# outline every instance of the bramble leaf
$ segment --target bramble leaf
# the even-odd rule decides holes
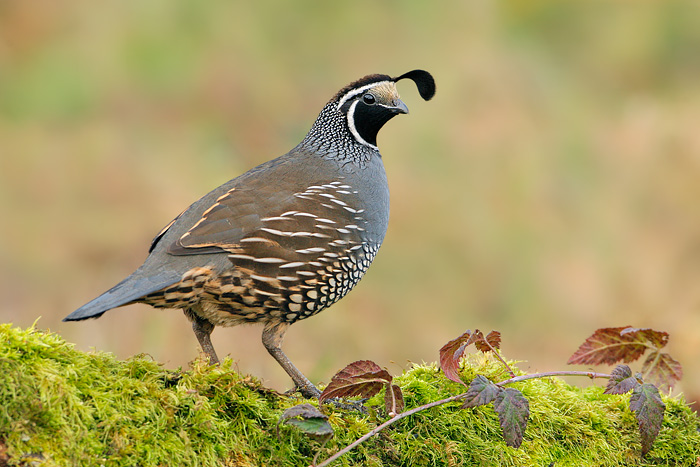
[[[474,332],[479,334],[479,338],[475,340],[475,345],[478,350],[485,353],[491,351],[493,349],[497,350],[500,348],[501,336],[500,332],[493,330],[485,338],[478,330]]]
[[[290,408],[284,411],[277,423],[277,434],[279,438],[279,427],[280,423],[294,425],[306,434],[312,437],[322,439],[327,439],[333,436],[334,432],[327,420],[329,418],[322,413],[317,408],[310,404],[305,403]]]
[[[302,418],[291,418],[293,419],[286,420],[285,423],[295,426],[308,435],[315,438],[321,438],[321,439],[332,436],[334,434],[333,430],[328,421],[318,418],[312,418],[308,419]]]
[[[646,379],[657,385],[660,390],[667,391],[680,381],[683,375],[682,367],[680,363],[674,359],[667,353],[663,353],[656,351],[648,356],[642,367],[643,374],[646,375]]]
[[[392,417],[402,412],[404,408],[404,401],[403,394],[400,387],[394,384],[386,384],[385,401],[385,408],[390,417]]]
[[[482,375],[477,375],[470,384],[462,408],[474,407],[487,404],[494,401],[499,392],[504,390],[492,382]]]
[[[637,420],[641,437],[642,455],[645,455],[649,451],[661,428],[665,406],[661,399],[658,389],[653,384],[645,383],[636,387],[633,391],[630,401],[630,408],[634,413]]]
[[[621,361],[627,363],[637,360],[648,348],[658,347],[657,343],[664,345],[668,338],[668,334],[648,329],[638,329],[627,326],[611,328],[602,328],[597,330],[589,337],[585,341],[569,359],[567,364],[614,364]]]
[[[621,337],[622,336],[632,335],[637,341],[646,341],[658,349],[665,347],[669,339],[669,334],[666,332],[654,330],[650,328],[632,328],[630,327],[620,332]]]
[[[500,425],[503,431],[505,441],[507,445],[512,447],[517,448],[521,445],[529,416],[529,402],[520,391],[513,388],[506,388],[498,393],[494,401],[494,409],[499,417]]]
[[[383,386],[392,382],[392,376],[385,370],[380,367],[374,362],[366,360],[362,360],[351,363],[334,375],[331,381],[319,397],[319,402],[322,403],[328,399],[340,397],[354,397],[358,396],[366,398],[372,397],[380,391]]]
[[[450,341],[441,348],[439,352],[440,366],[447,378],[453,381],[466,385],[459,376],[459,363],[464,353],[465,348],[475,341],[475,334],[481,334],[477,329],[473,334],[469,329],[458,337]]]
[[[628,392],[641,384],[637,377],[633,375],[629,366],[625,365],[619,365],[613,369],[611,373],[612,377],[609,379],[608,384],[604,392],[607,394],[623,394]]]

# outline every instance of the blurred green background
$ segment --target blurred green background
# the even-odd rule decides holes
[[[392,120],[378,137],[392,189],[392,218],[383,249],[358,289],[328,311],[292,327],[284,345],[291,358],[313,381],[328,381],[335,371],[355,359],[372,359],[396,373],[413,361],[436,361],[439,347],[468,328],[503,331],[503,353],[531,371],[560,369],[582,340],[598,327],[629,325],[666,330],[672,335],[668,349],[686,368],[682,390],[693,400],[700,395],[700,51],[700,2],[443,1],[255,2],[176,0],[64,1],[0,0],[0,321],[27,327],[41,316],[38,326],[56,331],[82,349],[108,350],[123,358],[143,352],[170,367],[184,365],[198,354],[198,345],[182,313],[132,305],[86,323],[61,323],[61,318],[119,281],[142,263],[152,236],[197,197],[257,164],[284,153],[300,141],[327,100],[345,84],[368,73],[400,74],[417,67],[433,72],[439,89],[433,102],[423,103],[410,81],[398,86],[412,114]],[[258,375],[277,390],[287,389],[291,382],[260,344],[260,327],[217,329],[212,337],[220,355],[232,355],[241,370]]]

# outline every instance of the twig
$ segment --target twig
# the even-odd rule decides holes
[[[592,379],[599,378],[610,378],[613,376],[609,374],[586,371],[554,371],[550,372],[547,372],[516,376],[500,382],[496,383],[496,385],[501,386],[530,379],[557,376],[586,376]]]
[[[659,348],[655,348],[654,351],[655,354],[653,362],[649,364],[647,370],[642,376],[643,379],[646,379],[657,366],[661,356],[661,353]]]
[[[515,377],[515,373],[514,372],[508,364],[501,356],[497,349],[492,346],[491,343],[489,343],[487,339],[482,337],[482,342],[486,344],[498,359],[505,367],[508,372],[511,376],[511,377]]]
[[[461,394],[437,401],[429,403],[399,414],[383,423],[333,455],[315,467],[323,467],[328,466],[332,462],[351,450],[358,445],[376,434],[385,428],[402,419],[418,412],[450,402],[459,400],[465,397],[467,393]]]
[[[451,402],[466,398],[467,393],[464,393],[444,399],[429,403],[399,414],[379,425],[372,430],[319,464],[313,464],[309,467],[326,467],[332,462],[351,450],[355,447],[378,433],[385,428],[397,422],[402,419],[424,410]],[[553,371],[528,375],[515,376],[506,380],[496,383],[499,386],[519,382],[530,379],[554,376],[586,376],[592,379],[597,378],[610,378],[611,375],[602,373],[581,371]]]

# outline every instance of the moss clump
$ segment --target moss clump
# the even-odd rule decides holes
[[[31,460],[35,465],[128,466],[307,466],[319,448],[323,459],[383,422],[380,408],[367,418],[325,406],[336,435],[325,447],[285,426],[278,441],[275,426],[283,410],[301,402],[263,388],[257,380],[234,373],[229,359],[221,367],[211,367],[195,362],[189,371],[168,371],[143,356],[120,362],[109,354],[80,352],[54,334],[0,324],[0,464],[20,465]],[[700,454],[699,418],[678,398],[666,398],[667,412],[661,433],[648,457],[640,461],[636,424],[625,397],[604,395],[599,387],[579,389],[555,379],[530,380],[516,386],[530,399],[531,416],[522,447],[518,450],[504,446],[496,417],[490,407],[461,410],[458,403],[437,407],[404,419],[343,457],[337,465],[408,466],[498,465],[503,466],[556,465],[597,466],[694,465]],[[436,366],[417,366],[395,379],[406,395],[407,409],[464,391],[461,386],[444,378]],[[480,373],[495,380],[504,378],[500,365],[482,356],[472,356],[463,369],[466,379]],[[382,407],[380,395],[368,402]]]

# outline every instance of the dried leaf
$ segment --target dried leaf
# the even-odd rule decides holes
[[[568,364],[614,364],[621,361],[628,363],[638,359],[648,347],[648,337],[657,342],[659,338],[656,334],[642,330],[637,330],[628,326],[613,328],[604,328],[596,330],[579,348],[568,360]]]
[[[646,383],[640,385],[634,389],[630,401],[630,409],[634,412],[637,419],[641,437],[642,455],[645,455],[651,448],[654,441],[658,435],[662,425],[665,406],[661,399],[658,389],[652,384]]]
[[[387,384],[386,388],[385,397],[385,408],[390,417],[392,417],[402,412],[404,408],[404,401],[403,394],[399,386],[392,384]]]
[[[475,335],[478,331],[478,337],[475,341],[475,345],[478,350],[485,353],[493,350],[494,349],[498,350],[500,348],[501,336],[500,332],[496,331],[491,331],[485,338],[478,329],[475,333]]]
[[[284,411],[277,423],[277,434],[279,438],[279,427],[280,423],[290,424],[295,426],[308,435],[315,438],[324,439],[330,438],[334,433],[332,428],[327,421],[328,417],[322,413],[317,408],[310,404],[304,403],[290,408]]]
[[[446,377],[453,381],[466,385],[459,376],[459,363],[467,346],[475,341],[475,334],[482,334],[477,329],[473,334],[469,329],[467,331],[455,339],[451,340],[441,348],[439,352],[440,360],[440,366]]]
[[[682,367],[680,363],[674,359],[667,353],[661,353],[657,351],[650,354],[645,361],[642,367],[642,372],[646,375],[646,379],[655,384],[663,391],[667,391],[680,381],[683,375]]]
[[[484,343],[485,338],[483,334],[479,329],[475,329],[471,336],[471,338],[468,345],[474,343],[478,350],[481,351],[483,347],[487,350],[482,350],[485,352],[490,350],[488,346]]]
[[[487,404],[493,401],[496,397],[503,389],[492,382],[482,375],[477,375],[470,384],[466,394],[462,408],[474,407]]]
[[[494,349],[498,350],[500,349],[501,339],[501,334],[499,331],[493,330],[486,336],[486,339],[489,343]]]
[[[611,373],[612,377],[609,379],[608,384],[604,392],[607,394],[623,394],[628,392],[641,384],[637,378],[633,375],[629,366],[625,365],[618,365]]]
[[[645,341],[659,349],[663,348],[668,343],[669,335],[667,332],[657,331],[650,328],[634,328],[630,327],[620,332],[621,337],[629,335],[634,337],[635,340],[641,341]]]
[[[494,401],[494,409],[499,417],[500,425],[503,431],[505,441],[507,445],[512,447],[517,448],[521,445],[529,416],[529,402],[520,391],[513,388],[506,388],[498,393]]]
[[[393,378],[388,372],[380,367],[374,362],[365,360],[361,360],[350,364],[336,374],[322,393],[319,398],[319,402],[323,403],[327,399],[339,397],[354,397],[359,396],[365,398],[371,397],[378,393],[384,385],[390,384]]]

